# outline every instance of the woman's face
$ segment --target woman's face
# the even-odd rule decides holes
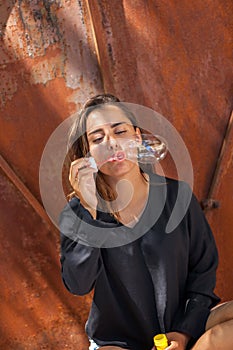
[[[140,139],[140,132],[138,128],[135,129],[125,113],[119,107],[112,105],[104,105],[100,108],[93,111],[88,115],[86,127],[87,137],[89,145],[90,154],[94,157],[98,167],[101,171],[103,173],[110,176],[122,176],[131,171],[138,166],[137,162],[128,160],[126,156],[127,145],[132,140]],[[134,151],[136,160],[136,146]]]

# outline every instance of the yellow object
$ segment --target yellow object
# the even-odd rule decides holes
[[[154,344],[157,350],[163,350],[167,348],[168,346],[168,342],[167,338],[165,334],[158,334],[153,338],[154,340]]]

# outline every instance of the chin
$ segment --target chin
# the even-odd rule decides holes
[[[125,160],[127,161],[119,162],[113,162],[105,164],[100,170],[104,175],[106,175],[114,177],[121,177],[125,175],[130,173],[135,170],[136,166],[137,165],[132,163],[132,162]]]

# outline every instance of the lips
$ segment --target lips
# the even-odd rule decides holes
[[[121,151],[117,151],[119,152],[113,153],[115,154],[111,156],[108,160],[110,162],[116,161],[119,162],[124,161],[126,158],[125,152]]]

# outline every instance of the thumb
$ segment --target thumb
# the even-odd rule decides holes
[[[179,346],[177,342],[175,341],[171,341],[170,344],[165,350],[173,350],[178,349]]]

